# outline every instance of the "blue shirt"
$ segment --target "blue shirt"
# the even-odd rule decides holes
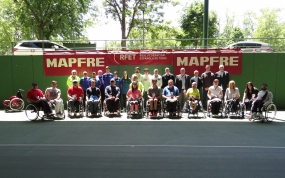
[[[171,92],[173,92],[173,96],[179,96],[179,89],[175,86],[174,86],[171,88],[168,87],[170,86],[166,86],[163,90],[162,96],[163,95],[167,96],[165,97],[170,97],[171,96]]]
[[[129,86],[131,82],[131,79],[130,78],[126,79],[124,77],[121,81],[122,86],[121,90],[121,94],[127,94],[128,90],[129,90]]]
[[[102,80],[104,81],[104,89],[108,86],[110,85],[110,81],[113,77],[113,74],[111,73],[107,74],[108,73],[103,74],[102,78],[103,76]]]
[[[84,78],[83,76],[80,80],[80,85],[84,91],[88,90],[86,89],[90,87],[89,86],[90,77]]]
[[[115,82],[116,82],[115,85],[120,88],[122,87],[120,87],[121,81],[122,80],[119,76],[118,78],[114,78]]]
[[[96,77],[95,81],[95,85],[97,88],[101,88],[98,86],[101,86],[101,80],[100,82],[99,78]],[[91,88],[91,79],[90,77],[89,85]],[[94,80],[93,77],[92,79]]]

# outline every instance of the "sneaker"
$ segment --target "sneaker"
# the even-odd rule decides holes
[[[176,113],[173,113],[173,116],[176,116]]]
[[[157,115],[156,111],[154,114],[153,112],[153,116],[157,116]]]
[[[153,116],[153,113],[151,112],[148,114],[151,116]]]

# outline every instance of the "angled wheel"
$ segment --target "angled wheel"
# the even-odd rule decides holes
[[[266,112],[266,119],[268,122],[272,122],[276,117],[277,109],[275,105],[276,104],[271,104],[267,107]]]
[[[33,121],[38,119],[39,115],[38,110],[36,106],[32,104],[30,104],[26,106],[25,111],[26,116],[29,120]]]
[[[10,102],[10,106],[11,110],[16,110],[21,111],[24,107],[24,101],[20,98],[13,98]]]

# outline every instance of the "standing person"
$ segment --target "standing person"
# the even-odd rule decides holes
[[[121,80],[120,76],[119,78],[118,76],[118,72],[116,71],[114,71],[114,78],[116,85],[116,86],[120,88]]]
[[[91,85],[88,89],[87,87],[86,94],[86,99],[88,103],[89,107],[89,109],[92,115],[97,115],[98,105],[101,99],[101,94],[100,89],[96,87],[96,83],[95,80],[91,79],[91,81],[90,79]]]
[[[120,90],[115,84],[115,80],[113,79],[110,80],[110,85],[105,88],[105,92],[107,108],[111,115],[112,114],[117,114],[117,112],[119,108],[119,104],[120,100],[119,98],[120,94]]]
[[[185,73],[185,68],[181,68],[180,70],[180,74],[176,76],[175,82],[175,86],[177,87],[180,92],[179,94],[179,98],[180,106],[181,110],[183,110],[183,107],[186,100],[185,98],[185,94],[188,89],[189,87],[190,89],[190,76],[186,74]]]
[[[227,86],[229,82],[229,73],[226,71],[224,71],[224,65],[220,65],[219,67],[219,71],[215,73],[215,79],[218,79],[219,81],[219,86],[221,86],[223,90],[223,96],[225,96],[225,91],[226,93]]]
[[[157,86],[161,88],[162,84],[162,79],[161,75],[158,74],[158,69],[154,69],[154,73],[153,77],[157,79]]]
[[[128,75],[127,71],[124,71],[123,74],[120,86],[122,98],[122,104],[124,113],[126,110],[126,95],[129,89],[129,85],[131,84],[131,80]]]
[[[57,88],[57,82],[53,80],[51,83],[51,87],[47,88],[45,92],[45,96],[48,101],[54,103],[55,105],[55,111],[56,115],[62,116],[64,113],[63,114],[64,110],[63,100],[61,98],[61,90]]]
[[[101,84],[100,86],[101,98],[101,106],[104,106],[103,105],[103,104],[105,96],[105,89],[103,83],[103,71],[102,70],[98,70],[98,78]],[[103,107],[102,107],[102,111],[103,111]]]
[[[165,73],[162,77],[162,84],[161,89],[162,89],[167,86],[168,86],[168,82],[171,78],[174,82],[175,80],[175,79],[174,75],[170,73],[170,70],[167,66],[165,69]]]
[[[149,87],[147,92],[149,105],[150,116],[157,116],[157,113],[160,114],[160,111],[158,111],[158,104],[160,101],[162,97],[162,92],[160,87],[158,87],[156,83],[157,83],[157,79],[153,77],[152,80],[152,86]],[[158,116],[160,116],[159,114]]]
[[[103,89],[104,93],[106,93],[105,90],[107,86],[109,86],[111,78],[112,80],[114,76],[113,75],[110,71],[110,67],[108,66],[106,66],[106,74],[105,72],[102,76],[102,81],[103,87],[102,91]],[[104,95],[101,96],[103,101],[105,99],[105,95]]]
[[[95,82],[95,86],[100,89],[101,83],[101,82],[98,77],[97,75],[96,77],[96,72],[92,72],[92,77],[90,79],[89,84],[89,88],[91,85],[91,80],[92,78]]]
[[[73,85],[73,81],[76,80],[79,82],[80,82],[80,79],[77,75],[77,71],[76,70],[72,70],[71,74],[67,79],[67,80],[66,84],[68,88],[72,87]]]
[[[84,94],[83,101],[83,111],[85,111],[86,95],[86,91],[89,86],[90,78],[89,76],[88,78],[88,74],[85,70],[83,73],[83,76],[80,80],[80,86],[83,90]]]
[[[133,74],[131,78],[132,78],[132,82],[133,80],[133,76],[136,75],[138,77],[138,81],[141,82],[142,82],[142,74],[140,72],[140,68],[138,67],[135,68],[135,73]]]
[[[82,104],[82,98],[83,100],[84,94],[83,89],[79,86],[78,85],[78,81],[76,80],[73,81],[73,86],[68,89],[67,93],[68,101],[71,108],[71,112],[74,112],[74,116],[76,116],[79,111],[79,106],[81,102]]]
[[[142,75],[142,85],[143,85],[145,89],[143,93],[144,102],[143,105],[144,103],[144,108],[146,108],[146,101],[148,100],[147,91],[148,89],[151,85],[151,78],[152,78],[150,74],[149,75],[149,70],[150,69],[146,68],[144,70],[144,75]]]
[[[209,87],[212,86],[213,82],[215,78],[214,74],[210,71],[210,65],[206,65],[205,69],[207,70],[203,73],[202,72],[201,78],[203,85],[203,98],[202,102],[204,109],[205,110],[206,110],[207,104],[207,97],[208,99],[207,95]]]
[[[192,86],[192,83],[195,82],[196,82],[197,88],[201,94],[202,85],[203,85],[201,78],[200,76],[199,78],[199,71],[197,70],[194,71],[194,75],[190,80],[190,86]]]

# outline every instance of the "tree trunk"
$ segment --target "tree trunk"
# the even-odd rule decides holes
[[[43,40],[43,32],[44,28],[40,23],[38,26],[38,40]]]
[[[126,0],[123,0],[122,3],[123,3],[122,14],[122,19],[121,26],[122,34],[121,39],[122,39],[121,43],[121,47],[122,49],[126,49]]]

